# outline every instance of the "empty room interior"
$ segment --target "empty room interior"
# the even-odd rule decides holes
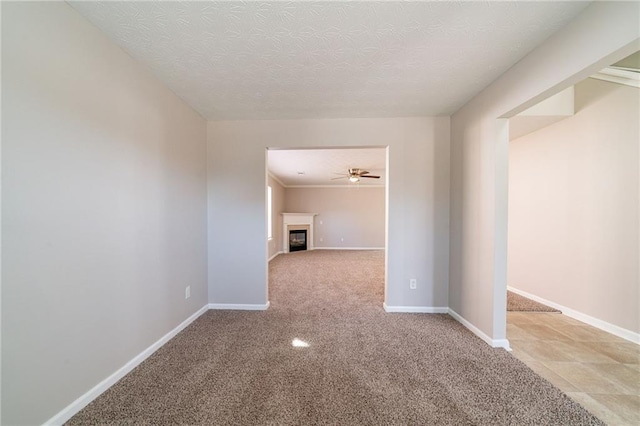
[[[1,295],[0,423],[4,425],[163,424],[354,424],[637,425],[640,413],[640,3],[623,1],[493,2],[245,2],[236,1],[2,2],[1,6]]]
[[[509,129],[509,216],[507,334],[514,355],[575,399],[590,408],[609,424],[624,424],[624,407],[620,401],[637,399],[637,348],[633,336],[638,333],[639,291],[637,278],[638,256],[637,226],[638,154],[640,103],[640,52],[635,53],[511,118]]]

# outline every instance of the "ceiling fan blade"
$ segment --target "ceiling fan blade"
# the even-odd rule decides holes
[[[364,170],[361,171],[360,170],[358,174],[362,176],[363,175],[368,174],[371,172]]]
[[[362,178],[370,178],[379,179],[380,177],[381,176],[368,175],[359,176]]]
[[[348,175],[343,176],[334,178],[331,178],[331,180],[344,179],[348,178]]]

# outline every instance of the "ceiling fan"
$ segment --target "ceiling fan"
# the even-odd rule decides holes
[[[357,168],[349,168],[347,174],[337,173],[343,176],[330,179],[333,180],[348,178],[350,182],[354,183],[358,183],[361,178],[366,178],[379,179],[381,176],[370,175],[368,171]]]

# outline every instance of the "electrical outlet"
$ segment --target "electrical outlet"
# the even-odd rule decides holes
[[[185,299],[189,299],[190,297],[190,286],[187,286],[185,289]]]
[[[341,242],[344,242],[344,238],[341,238]]]
[[[319,225],[323,225],[323,221],[321,219],[319,222]]]
[[[323,242],[323,237],[320,237],[320,242]]]
[[[417,281],[415,278],[413,279],[408,280],[410,281],[410,289],[416,289],[417,287]]]

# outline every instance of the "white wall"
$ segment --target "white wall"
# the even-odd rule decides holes
[[[640,332],[638,264],[639,252],[639,200],[640,89],[593,79],[586,79],[575,87],[577,115],[510,142],[509,150],[509,208],[508,285],[634,332]]]
[[[42,424],[206,304],[206,122],[145,70],[64,2],[2,3],[2,230],[2,425]],[[184,299],[186,285],[191,285],[191,299]]]
[[[285,206],[286,212],[306,212],[319,213],[314,219],[315,228],[314,243],[315,248],[331,247],[385,248],[385,187],[359,187],[355,186],[349,187],[323,188],[286,188]]]
[[[282,238],[283,232],[282,234],[283,218],[281,213],[285,212],[285,188],[270,175],[268,178],[268,185],[272,187],[272,239],[268,241],[268,257],[270,258],[282,250],[283,245]]]
[[[508,122],[497,117],[510,117],[612,63],[638,50],[640,4],[629,2],[594,2],[569,24],[524,58],[451,117],[451,239],[449,299],[451,308],[492,339],[500,341],[506,337],[507,179],[508,175]]]
[[[208,122],[209,187],[209,295],[211,303],[265,304],[267,300],[266,288],[265,201],[265,148],[270,147],[293,148],[355,146],[389,146],[389,234],[387,304],[397,306],[447,306],[449,191],[449,118],[419,118],[295,120],[272,121]],[[418,278],[418,290],[409,290],[409,278]]]

